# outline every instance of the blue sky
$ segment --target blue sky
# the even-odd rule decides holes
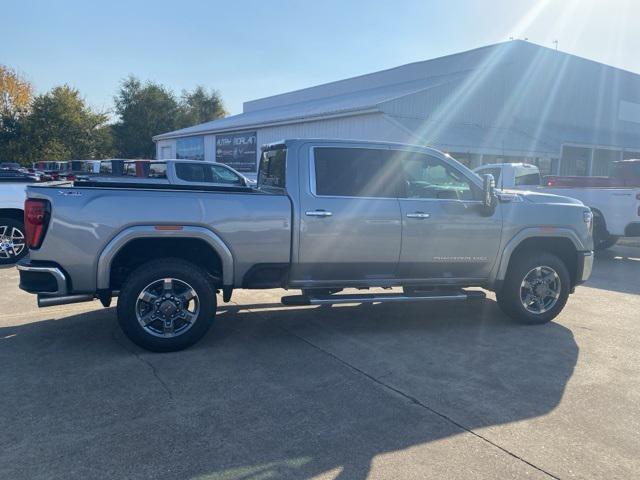
[[[327,0],[310,2],[289,0],[177,1],[59,1],[3,0],[1,10],[3,21],[0,63],[16,68],[34,84],[37,92],[43,92],[58,84],[67,83],[79,89],[93,107],[103,110],[110,109],[120,80],[129,74],[161,83],[177,92],[200,85],[219,89],[230,113],[241,113],[243,101],[504,41],[513,36],[554,48],[552,41],[558,39],[559,49],[640,73],[640,29],[634,26],[640,16],[640,0],[505,0],[393,1]]]

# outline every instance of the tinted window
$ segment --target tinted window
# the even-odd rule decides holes
[[[191,182],[201,182],[201,183],[206,181],[205,174],[205,166],[200,164],[182,163],[175,163],[176,175],[181,180]]]
[[[397,194],[397,169],[393,168],[392,161],[387,150],[383,150],[359,148],[323,148],[314,148],[314,156],[316,184],[316,194],[327,196],[370,197],[396,198]]]
[[[540,185],[541,181],[540,174],[538,173],[529,173],[531,174],[518,175],[515,180],[515,185]]]
[[[177,177],[184,181],[202,183],[214,183],[239,185],[243,182],[239,176],[229,169],[219,165],[213,165],[205,163],[175,163]]]
[[[258,187],[270,189],[284,189],[286,180],[286,149],[276,149],[274,150],[268,150],[263,152],[261,157],[258,176]]]
[[[217,183],[228,184],[242,184],[242,179],[238,175],[229,169],[219,165],[210,165],[209,168],[213,182]]]
[[[404,193],[407,198],[448,199],[455,200],[473,200],[475,187],[467,177],[457,170],[439,159],[424,154],[404,151],[396,151],[391,153],[401,166],[404,176]]]

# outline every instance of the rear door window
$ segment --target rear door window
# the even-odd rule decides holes
[[[321,196],[356,197],[389,198],[396,198],[398,194],[399,166],[394,167],[387,150],[360,148],[330,147],[320,147],[314,149],[315,194]]]

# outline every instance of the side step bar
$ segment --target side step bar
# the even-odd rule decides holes
[[[394,293],[386,294],[341,294],[309,296],[301,295],[285,296],[281,298],[281,302],[285,305],[290,306],[315,305],[357,303],[372,303],[403,302],[430,301],[455,300],[458,301],[474,299],[482,299],[486,298],[486,294],[482,291],[470,290],[472,291],[462,290],[436,290],[428,292],[419,292],[415,294]]]

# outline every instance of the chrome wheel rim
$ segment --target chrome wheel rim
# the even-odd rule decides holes
[[[23,252],[26,247],[24,233],[19,229],[15,227],[7,225],[0,225],[0,259],[9,259],[17,257]]]
[[[135,309],[137,319],[141,327],[148,333],[157,337],[172,338],[182,335],[192,327],[198,316],[200,308],[199,298],[195,290],[187,283],[181,280],[173,278],[164,278],[152,282],[142,290],[137,299]]]
[[[540,266],[532,269],[526,274],[521,284],[520,292],[520,296],[523,307],[529,312],[535,314],[542,314],[553,308],[556,304],[560,296],[561,290],[561,282],[558,274],[553,268],[546,266]]]

